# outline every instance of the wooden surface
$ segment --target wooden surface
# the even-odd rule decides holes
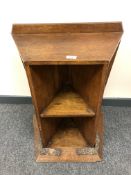
[[[61,117],[78,116],[83,116],[87,117],[87,116],[91,117],[95,115],[95,114],[92,109],[89,108],[89,107],[84,101],[79,94],[76,93],[71,91],[67,92],[61,92],[57,94],[49,105],[45,108],[41,114],[41,117]]]
[[[46,155],[46,154],[41,153],[43,152],[43,146],[42,146],[40,134],[37,122],[35,115],[34,115],[33,119],[34,131],[35,150],[36,160],[38,162],[92,162],[101,161],[102,157],[102,154],[99,153],[99,149],[98,152],[93,154],[92,153],[84,154],[86,155],[81,155],[77,154],[76,150],[80,148],[85,148],[86,144],[86,143],[82,137],[80,133],[79,132],[78,138],[80,138],[79,143],[76,137],[76,132],[77,133],[78,133],[78,129],[77,131],[73,130],[73,133],[70,129],[69,131],[67,130],[66,134],[64,136],[70,135],[71,137],[67,137],[67,139],[66,141],[70,139],[71,138],[75,140],[71,141],[74,145],[74,142],[76,146],[66,146],[67,144],[64,145],[64,147],[60,147],[62,145],[62,142],[59,141],[63,141],[63,139],[61,137],[62,134],[65,134],[60,132],[56,134],[54,140],[55,140],[53,144],[51,145],[55,144],[53,148],[52,147],[49,147],[49,149],[51,153]],[[52,154],[54,148],[57,148],[61,150],[61,154],[59,156],[55,155]],[[72,137],[72,134],[75,136],[75,137]],[[101,148],[101,143],[99,143],[99,144]],[[60,136],[60,140],[59,137],[56,136]],[[61,145],[60,144],[58,143],[61,143]],[[56,143],[57,141],[57,145]],[[64,143],[66,143],[65,141]],[[59,145],[59,147],[57,146]]]
[[[47,146],[51,140],[53,138],[59,127],[59,125],[61,121],[61,120],[60,118],[56,118],[52,117],[54,118],[47,118],[49,119],[45,118],[41,119],[42,127],[41,138],[43,146],[43,147],[47,147]]]
[[[96,22],[94,23],[57,23],[51,24],[53,23],[44,24],[14,24],[12,30],[12,34],[28,34],[45,33],[64,33],[68,32],[73,33],[86,33],[107,32],[121,32],[123,31],[122,24],[121,22]]]
[[[29,32],[38,27],[34,25],[28,26],[30,25],[14,25],[12,32],[15,41],[20,53],[23,62],[29,64],[99,64],[105,61],[111,61],[112,55],[115,51],[120,41],[122,33],[122,28],[121,23],[90,24],[86,23],[88,24],[84,24],[82,32],[80,29],[80,24],[72,24],[71,26],[65,23],[65,28],[60,24],[52,27],[52,25],[42,25],[38,26],[39,30],[35,32]],[[65,57],[69,55],[77,56],[77,59],[73,60],[70,60]],[[74,32],[69,30],[75,28]],[[28,32],[23,32],[27,30]],[[82,30],[82,25],[81,28]]]
[[[30,35],[25,34],[15,35],[14,37],[22,58],[23,62],[27,62],[30,64],[87,64],[92,63],[92,64],[96,63],[99,64],[104,62],[102,61],[110,61],[112,55],[117,47],[120,40],[121,34],[120,32],[113,32],[111,33],[74,33],[42,34],[28,34]],[[70,60],[65,58],[69,55],[77,56],[77,60]]]
[[[86,147],[87,145],[87,143],[85,139],[81,133],[74,120],[73,119],[74,118],[67,118],[63,118],[59,124],[56,132],[51,139],[48,145],[48,147],[52,148],[67,147]]]
[[[55,94],[58,90],[59,86],[57,78],[57,74],[58,75],[56,66],[50,67],[46,66],[42,67],[32,66],[26,65],[25,68],[29,83],[32,97],[33,102],[35,109],[36,114],[39,126],[41,132],[42,142],[44,146],[48,143],[48,141],[53,134],[54,134],[57,123],[57,121],[56,120],[52,121],[45,121],[43,126],[43,120],[41,120],[40,113],[42,109],[50,103]],[[45,135],[42,134],[45,133]],[[55,81],[52,81],[53,80]]]
[[[120,42],[123,30],[120,22],[110,23],[97,23],[65,24],[17,24],[13,25],[12,34],[19,51],[23,63],[26,71],[30,87],[36,115],[34,118],[35,144],[36,152],[36,161],[41,162],[71,161],[78,162],[93,162],[100,161],[102,157],[103,135],[103,116],[101,113],[101,106],[104,89],[116,55]],[[71,59],[73,55],[77,59]]]
[[[103,81],[104,76],[108,73],[107,72],[105,69],[108,65],[104,64],[105,65],[86,65],[82,67],[81,65],[81,67],[77,65],[74,69],[72,67],[72,78],[73,86],[76,92],[80,94],[82,97],[95,113],[96,114],[94,118],[93,117],[88,119],[86,118],[82,118],[76,119],[76,121],[78,124],[79,129],[80,129],[87,141],[89,145],[93,146],[94,144],[95,146],[96,133],[97,127],[98,127],[96,122],[95,122],[99,115],[97,115],[97,112],[101,111],[101,104],[103,92],[103,87],[105,87],[105,85]]]

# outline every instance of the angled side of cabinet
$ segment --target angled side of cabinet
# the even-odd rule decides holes
[[[122,33],[123,32],[121,23],[117,22],[118,23],[98,23],[64,24],[17,24],[13,25],[12,34],[18,49],[27,74],[33,102],[35,109],[35,114],[33,118],[35,137],[36,159],[39,162],[52,162],[63,161],[86,162],[91,162],[100,161],[102,158],[103,134],[103,115],[101,110],[101,106],[104,89],[119,45]]]

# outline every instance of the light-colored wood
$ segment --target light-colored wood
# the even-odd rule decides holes
[[[66,92],[61,92],[57,94],[49,105],[45,108],[41,114],[41,117],[59,117],[80,116],[91,117],[95,115],[95,113],[93,111],[85,102],[81,97],[80,95],[72,91],[64,91]]]
[[[84,146],[80,147],[80,145],[75,147],[65,147],[67,145],[64,145],[64,147],[59,147],[61,146],[61,145],[57,148],[61,150],[61,154],[59,156],[50,154],[51,155],[48,155],[42,154],[43,147],[42,147],[40,134],[35,115],[34,115],[33,119],[34,131],[35,150],[36,156],[36,161],[39,162],[70,162],[92,162],[101,161],[102,157],[102,154],[99,154],[99,149],[98,152],[94,154],[90,153],[89,154],[81,155],[77,154],[76,150],[80,148],[84,148],[85,144],[82,140]],[[50,148],[53,153],[52,148]],[[58,137],[57,139],[59,139]],[[101,146],[101,143],[100,144]]]

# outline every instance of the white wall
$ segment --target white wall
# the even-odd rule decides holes
[[[51,0],[1,0],[0,3],[0,95],[11,95],[30,96],[30,92],[29,90],[25,72],[20,59],[17,50],[10,34],[11,30],[12,23],[42,23],[69,22],[88,22],[111,21],[122,21],[124,28],[124,33],[120,47],[105,91],[104,97],[112,97],[131,98],[131,35],[130,4],[130,0],[108,0],[110,1],[102,0]]]

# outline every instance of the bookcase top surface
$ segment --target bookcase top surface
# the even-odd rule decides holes
[[[86,23],[54,24],[14,24],[12,30],[12,34],[14,39],[17,46],[23,62],[29,64],[95,64],[99,64],[107,62],[110,62],[120,42],[121,36],[123,32],[122,25],[120,22],[113,22],[111,23]]]

